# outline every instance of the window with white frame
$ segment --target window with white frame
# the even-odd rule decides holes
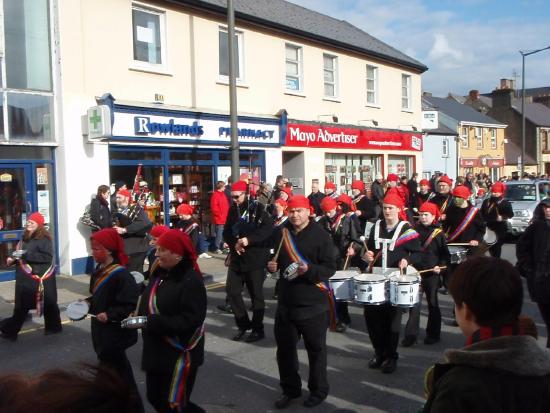
[[[369,65],[366,65],[366,78],[367,100],[367,104],[374,105],[378,105],[378,67]]]
[[[490,137],[491,147],[492,149],[496,149],[497,147],[497,133],[496,129],[490,129]]]
[[[442,157],[449,157],[449,140],[448,138],[444,138],[442,141]]]
[[[285,44],[285,56],[286,78],[286,90],[290,91],[299,92],[303,91],[302,67],[303,61],[303,51],[302,47],[290,44]]]
[[[135,61],[156,66],[160,66],[165,64],[165,31],[164,33],[165,15],[163,12],[147,8],[134,4],[132,8],[133,42],[133,57]]]
[[[460,136],[461,143],[461,147],[464,148],[468,148],[469,146],[469,128],[467,127],[462,127],[461,130],[461,138]]]
[[[478,149],[482,149],[483,147],[483,129],[479,127],[476,127],[475,129],[476,147]]]
[[[402,74],[402,109],[410,110],[411,108],[411,76],[409,75]]]
[[[545,152],[549,152],[550,150],[550,134],[548,130],[544,129],[542,129],[540,133],[541,139],[541,150]]]
[[[336,56],[331,55],[327,54],[323,54],[323,66],[324,88],[324,97],[334,98],[338,96],[338,60]]]
[[[227,28],[223,27],[219,27],[219,76],[226,79],[229,75],[229,66],[228,35]],[[239,31],[235,31],[235,49],[236,71],[236,80],[242,82],[244,79],[244,70],[243,47],[243,33]]]

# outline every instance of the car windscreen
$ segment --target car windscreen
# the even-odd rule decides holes
[[[536,201],[536,189],[535,184],[516,184],[512,185],[507,185],[506,191],[505,198],[511,201]]]

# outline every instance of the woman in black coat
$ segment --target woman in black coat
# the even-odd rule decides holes
[[[147,323],[143,331],[143,344],[142,367],[146,374],[147,398],[158,412],[203,412],[204,410],[190,401],[190,397],[198,369],[204,360],[204,324],[207,303],[206,291],[201,274],[196,262],[196,253],[188,236],[178,230],[169,230],[157,239],[157,255],[160,266],[166,270],[150,282],[141,299],[139,314],[147,316]],[[187,367],[190,370],[186,380],[177,380]]]
[[[90,209],[90,216],[93,222],[98,228],[93,228],[96,230],[105,228],[109,228],[113,226],[112,215],[110,210],[108,201],[110,196],[110,191],[108,186],[104,185],[100,185],[97,190],[97,194],[95,198],[91,200]]]
[[[55,267],[53,255],[53,247],[51,237],[44,226],[44,217],[36,211],[28,217],[22,240],[17,246],[17,250],[23,254],[16,258],[8,257],[7,262],[8,266],[16,263],[15,306],[12,317],[3,320],[0,326],[1,337],[8,340],[15,341],[29,310],[36,309],[38,317],[44,312],[46,335],[61,332],[62,328],[59,309],[57,305],[57,293],[55,275]]]

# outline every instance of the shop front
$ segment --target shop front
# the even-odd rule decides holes
[[[410,177],[420,166],[422,147],[422,133],[377,129],[360,128],[351,126],[330,126],[319,124],[289,122],[287,129],[285,146],[283,148],[283,174],[289,177],[298,192],[308,194],[311,189],[311,183],[316,181],[322,184],[329,181],[336,184],[339,192],[350,192],[352,180],[362,180],[368,189],[378,173],[383,175],[394,173]]]
[[[460,175],[464,176],[468,173],[478,174],[481,173],[487,174],[490,178],[492,182],[498,181],[502,175],[502,169],[504,166],[504,159],[500,158],[494,158],[483,156],[476,158],[461,158],[460,161],[461,174]]]

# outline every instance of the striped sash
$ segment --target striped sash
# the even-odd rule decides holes
[[[111,264],[104,268],[98,273],[94,275],[94,280],[93,285],[91,290],[92,294],[96,294],[114,275],[116,273],[125,268],[121,265],[114,263],[116,264]]]
[[[467,213],[463,220],[453,233],[449,235],[447,230],[446,236],[449,242],[453,242],[454,241],[463,233],[473,220],[475,217],[478,211],[478,209],[474,207],[471,207],[469,211]]]

